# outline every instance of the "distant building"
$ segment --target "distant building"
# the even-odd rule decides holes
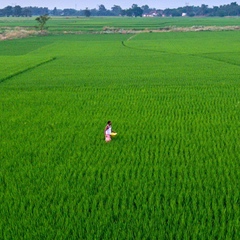
[[[143,14],[143,17],[154,17],[158,16],[158,13],[154,11],[151,12],[147,14]]]

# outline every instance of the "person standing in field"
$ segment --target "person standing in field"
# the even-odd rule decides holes
[[[105,136],[105,140],[106,142],[110,142],[111,140],[112,126],[112,125],[111,121],[108,121],[104,131]]]

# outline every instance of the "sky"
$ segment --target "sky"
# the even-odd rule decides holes
[[[19,5],[22,7],[34,6],[39,7],[48,7],[50,10],[55,8],[60,9],[70,8],[74,9],[81,10],[88,8],[91,9],[95,8],[98,9],[98,6],[102,4],[108,9],[111,9],[112,6],[117,5],[124,9],[131,8],[132,4],[136,4],[139,6],[147,5],[151,8],[161,9],[172,8],[182,7],[187,5],[192,6],[200,6],[203,4],[207,5],[210,7],[223,5],[228,4],[232,2],[237,2],[240,6],[240,0],[164,0],[166,1],[160,0],[131,0],[133,1],[125,0],[60,0],[62,1],[56,0],[0,0],[0,9],[1,9],[7,6],[14,6]]]

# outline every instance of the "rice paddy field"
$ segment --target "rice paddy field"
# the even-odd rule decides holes
[[[223,17],[203,18],[198,17],[196,18],[169,17],[155,18],[140,18],[118,17],[93,17],[89,18],[83,17],[51,17],[51,19],[47,22],[46,27],[50,33],[62,33],[63,31],[75,33],[80,31],[84,33],[101,31],[108,28],[116,30],[152,30],[168,28],[192,27],[213,26],[218,27],[235,26],[239,26],[240,18],[236,17],[222,18]],[[36,29],[38,25],[37,21],[35,20],[36,16],[31,17],[23,17],[19,18],[5,17],[0,17],[0,33],[6,31],[6,29],[12,29],[16,27],[26,28],[32,30]]]
[[[240,102],[240,31],[208,31],[206,32],[168,32],[164,33],[52,35],[0,41],[0,160],[0,239],[204,239],[240,239],[240,233],[240,160],[239,136]],[[118,133],[109,144],[105,142],[103,131],[108,120],[112,121],[114,130]]]

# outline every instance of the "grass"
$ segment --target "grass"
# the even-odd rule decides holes
[[[231,32],[161,33],[146,33],[135,35],[126,35],[122,34],[49,36],[0,42],[1,53],[0,60],[6,59],[6,67],[1,72],[0,94],[1,103],[0,178],[1,219],[0,223],[2,239],[138,239],[239,239],[239,164],[240,154],[238,141],[239,113],[239,32]],[[103,139],[103,130],[108,120],[112,120],[114,129],[119,133],[110,144],[106,144]],[[53,60],[40,65],[49,58]]]
[[[139,18],[117,17],[93,17],[89,18],[81,17],[51,17],[51,19],[47,22],[46,26],[50,32],[54,33],[66,31],[69,32],[97,32],[102,31],[106,28],[115,29],[120,29],[143,30],[147,29],[150,30],[168,28],[176,27],[209,26],[223,27],[224,26],[239,26],[239,17],[223,18],[218,17],[210,18],[169,18]],[[26,18],[13,18],[0,18],[0,29],[15,28],[16,26],[31,29],[35,29],[38,25],[37,21],[34,21],[36,17]]]

